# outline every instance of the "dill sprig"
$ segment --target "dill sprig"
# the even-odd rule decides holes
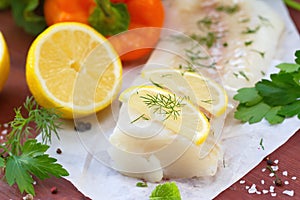
[[[154,113],[162,114],[165,115],[165,119],[163,120],[166,120],[172,116],[175,121],[180,115],[181,109],[185,104],[182,103],[183,99],[184,98],[178,98],[174,93],[173,95],[169,94],[167,95],[159,93],[154,95],[146,94],[146,96],[140,96],[140,98],[142,98],[144,103],[149,107],[147,108],[152,108]]]
[[[51,134],[54,133],[59,139],[58,132],[57,132],[61,125],[61,121],[59,121],[60,117],[60,113],[55,108],[49,109],[43,108],[38,106],[37,102],[35,101],[33,97],[27,97],[24,103],[24,107],[28,115],[24,117],[22,113],[22,107],[15,109],[15,116],[13,121],[9,122],[11,129],[10,133],[7,138],[6,146],[10,149],[11,153],[18,156],[21,152],[22,146],[22,141],[27,138],[31,137],[33,133],[41,133],[43,143],[51,142]]]

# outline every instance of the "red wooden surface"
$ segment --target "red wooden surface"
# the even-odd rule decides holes
[[[266,194],[249,194],[245,187],[256,183],[258,190],[269,189],[269,186],[273,184],[274,177],[270,177],[268,171],[262,172],[262,169],[266,167],[266,161],[262,161],[259,165],[248,173],[243,179],[246,184],[235,183],[216,198],[217,200],[240,199],[300,199],[300,174],[298,170],[300,169],[300,131],[298,131],[289,141],[269,156],[273,160],[279,159],[279,175],[283,181],[289,180],[289,184],[279,187],[275,187],[276,197],[271,197],[270,193]],[[4,89],[0,94],[0,124],[3,124],[13,119],[14,113],[14,108],[21,106],[26,98],[30,93],[27,87],[25,77],[25,64],[27,51],[34,38],[25,33],[23,30],[16,26],[12,18],[10,11],[0,11],[0,29],[5,36],[9,50],[11,61],[11,69],[8,81]],[[51,178],[43,181],[38,181],[35,187],[36,191],[36,199],[48,200],[53,199],[72,199],[77,200],[89,198],[83,196],[70,182],[65,179]],[[16,187],[9,187],[1,178],[0,183],[0,199],[21,199],[25,195],[19,193]],[[292,18],[300,32],[300,12],[289,8]],[[290,197],[281,193],[285,190],[295,190],[295,197]],[[51,194],[50,189],[54,186],[58,188],[58,194]],[[289,176],[283,176],[282,172],[287,171]],[[296,176],[297,180],[291,180],[291,176]],[[265,180],[265,185],[261,184],[261,180]],[[0,127],[0,132],[4,128]]]

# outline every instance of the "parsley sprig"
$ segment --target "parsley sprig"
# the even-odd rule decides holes
[[[27,116],[23,116],[22,108],[15,109],[15,117],[13,121],[9,123],[11,128],[11,129],[6,142],[0,145],[0,168],[4,168],[5,173],[4,176],[8,184],[11,186],[16,183],[21,193],[26,192],[30,194],[35,195],[33,184],[34,181],[32,175],[40,179],[48,178],[52,175],[58,177],[70,175],[68,173],[60,164],[56,163],[56,159],[51,157],[45,153],[49,147],[46,143],[51,141],[51,134],[54,133],[58,138],[58,134],[57,130],[60,128],[61,122],[59,121],[60,115],[56,109],[47,109],[39,107],[33,97],[28,97],[23,106],[27,112]],[[42,134],[42,143],[37,141],[36,139],[32,139],[33,133],[40,133]]]
[[[259,122],[264,118],[271,124],[277,124],[283,122],[285,118],[296,116],[300,119],[300,49],[295,54],[296,58],[294,63],[282,63],[276,66],[281,71],[270,76],[271,80],[263,79],[255,84],[255,87],[249,88],[243,88],[237,91],[239,92],[234,97],[235,100],[239,101],[239,104],[235,113],[234,117],[244,122],[249,122],[250,124]]]

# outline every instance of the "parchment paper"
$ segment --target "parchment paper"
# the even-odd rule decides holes
[[[60,141],[53,137],[51,147],[48,152],[52,156],[69,171],[70,175],[66,178],[72,182],[81,192],[92,199],[129,200],[135,200],[148,199],[156,184],[148,183],[148,187],[144,188],[140,188],[135,186],[139,180],[124,176],[112,169],[102,160],[97,159],[97,153],[101,152],[101,143],[97,134],[98,127],[94,124],[101,124],[108,127],[112,119],[106,116],[111,108],[108,108],[98,114],[97,118],[90,118],[82,119],[82,121],[88,121],[92,123],[92,130],[82,133],[78,133],[74,131],[74,121],[66,121],[63,128],[60,132]],[[270,126],[266,121],[252,125],[245,124],[235,121],[231,113],[227,116],[227,120],[223,130],[222,139],[222,145],[224,149],[224,166],[220,167],[216,175],[210,178],[202,178],[182,180],[176,180],[183,199],[195,200],[202,199],[212,199],[239,179],[261,162],[264,157],[272,152],[286,142],[300,127],[300,121],[296,118],[285,120],[283,124]],[[296,49],[300,49],[300,43],[299,36],[284,4],[279,0],[266,0],[267,3],[283,16],[286,26],[285,32],[273,64],[267,76],[272,72],[277,71],[274,67],[276,63],[283,61],[288,62],[293,62],[294,58],[293,56]],[[264,151],[260,146],[260,139],[263,139]],[[55,153],[57,148],[62,149],[62,154]],[[39,141],[42,138],[38,137]]]

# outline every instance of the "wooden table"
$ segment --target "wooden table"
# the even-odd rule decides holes
[[[34,38],[15,25],[9,10],[0,12],[0,29],[6,38],[10,53],[11,59],[11,69],[8,81],[4,89],[0,94],[0,124],[4,124],[13,119],[14,115],[14,108],[18,107],[22,105],[26,97],[30,95],[25,78],[25,63],[27,51]],[[289,184],[279,187],[274,187],[277,194],[276,199],[300,199],[300,175],[299,171],[300,167],[300,129],[288,142],[268,156],[274,160],[278,160],[279,171],[277,172],[283,181],[289,181]],[[246,187],[256,184],[258,190],[264,189],[273,184],[274,177],[270,177],[268,171],[263,172],[262,169],[266,167],[266,161],[262,161],[258,166],[249,172],[246,176],[241,179],[245,181],[243,185],[239,181],[220,194],[216,199],[220,200],[237,199],[273,199],[270,194],[249,194]],[[36,193],[35,199],[49,200],[62,199],[74,200],[89,199],[80,193],[70,182],[65,179],[52,178],[42,181],[38,181],[35,187]],[[24,195],[20,194],[16,186],[10,187],[2,180],[0,180],[0,200],[17,199],[21,199]],[[291,16],[300,32],[300,12],[289,8]],[[285,190],[295,190],[295,197],[290,197],[281,193]],[[57,187],[58,193],[52,195],[50,191],[52,187]],[[282,172],[287,171],[289,176],[283,176]],[[291,179],[292,175],[298,178],[295,180]],[[261,180],[265,180],[263,185]],[[1,126],[0,131],[4,128]]]

